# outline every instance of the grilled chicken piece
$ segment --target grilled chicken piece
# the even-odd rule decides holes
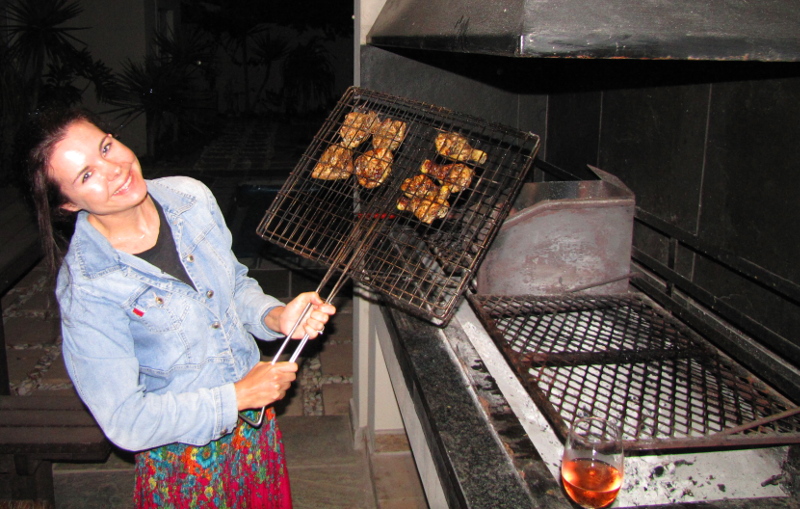
[[[439,165],[429,160],[425,160],[420,167],[420,172],[431,176],[439,181],[443,184],[448,184],[451,188],[452,192],[459,192],[469,186],[472,180],[475,171],[470,167],[461,163],[456,163],[444,165]]]
[[[421,174],[416,175],[416,176],[405,179],[401,185],[400,188],[407,197],[412,198],[416,196],[419,197],[423,197],[431,193],[438,194],[439,190],[439,186],[431,179],[425,175]]]
[[[443,219],[447,215],[450,206],[446,199],[442,197],[437,193],[433,193],[422,197],[416,197],[410,198],[406,196],[401,196],[398,200],[397,205],[397,209],[411,212],[423,223],[430,224],[436,219]]]
[[[449,211],[450,205],[447,199],[451,192],[450,186],[438,186],[428,177],[422,174],[406,179],[400,186],[405,195],[398,198],[397,209],[410,211],[422,222],[429,224],[438,218],[444,218]]]
[[[407,124],[403,121],[386,118],[382,122],[374,124],[374,129],[372,143],[374,148],[387,148],[392,151],[396,151],[406,136],[407,130]]]
[[[371,150],[364,152],[361,156],[357,157],[354,164],[355,168],[355,174],[358,180],[359,184],[368,189],[374,188],[382,184],[391,172],[391,167],[393,160],[393,155],[391,151],[385,148]]]
[[[345,147],[351,149],[356,147],[362,143],[373,131],[379,120],[377,113],[373,111],[365,113],[354,111],[346,115],[342,125],[339,130],[342,140],[341,144]]]
[[[340,145],[335,144],[328,147],[323,153],[312,171],[312,178],[327,180],[332,180],[347,179],[353,174],[354,166],[351,150]]]
[[[456,133],[451,132],[447,133],[440,133],[435,140],[435,145],[438,153],[450,159],[463,162],[471,160],[481,164],[485,163],[487,159],[487,154],[470,146],[466,138]]]

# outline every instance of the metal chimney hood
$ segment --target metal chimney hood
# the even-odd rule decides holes
[[[387,0],[367,37],[367,42],[375,46],[486,54],[515,57],[607,58],[800,62],[800,0]]]

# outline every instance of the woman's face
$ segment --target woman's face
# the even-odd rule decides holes
[[[95,216],[105,216],[127,211],[141,204],[147,196],[147,188],[142,176],[141,167],[135,154],[124,145],[89,122],[81,120],[71,124],[66,131],[66,137],[56,144],[50,158],[50,177],[54,179],[69,202],[62,207],[71,211],[85,210]]]

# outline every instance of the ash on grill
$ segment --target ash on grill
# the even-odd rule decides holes
[[[263,238],[330,268],[319,288],[336,272],[366,285],[385,296],[397,306],[439,325],[450,320],[457,303],[484,257],[485,251],[509,211],[539,148],[539,138],[535,135],[492,124],[439,107],[353,87],[344,94],[271,204],[256,231]]]

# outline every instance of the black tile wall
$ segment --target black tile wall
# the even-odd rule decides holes
[[[548,113],[547,142],[541,157],[548,161],[558,161],[561,168],[579,176],[584,175],[587,165],[598,166],[598,146],[600,138],[602,102],[602,92],[595,92],[560,94],[550,94],[548,102]]]
[[[738,254],[795,282],[800,281],[800,236],[797,229],[800,224],[800,161],[798,157],[800,142],[800,78],[713,84],[707,151],[706,178],[700,234],[714,244]]]
[[[702,178],[705,129],[707,122],[708,100],[708,85],[605,91],[603,96],[599,167],[617,176],[631,188],[637,197],[637,204],[668,222],[694,233],[696,228]]]
[[[536,83],[537,73],[520,66],[515,60],[462,54],[431,52],[409,52],[399,54],[372,47],[364,47],[362,54],[362,87],[433,104],[487,120],[542,135],[545,129],[546,97],[542,95],[520,93],[521,83]]]

